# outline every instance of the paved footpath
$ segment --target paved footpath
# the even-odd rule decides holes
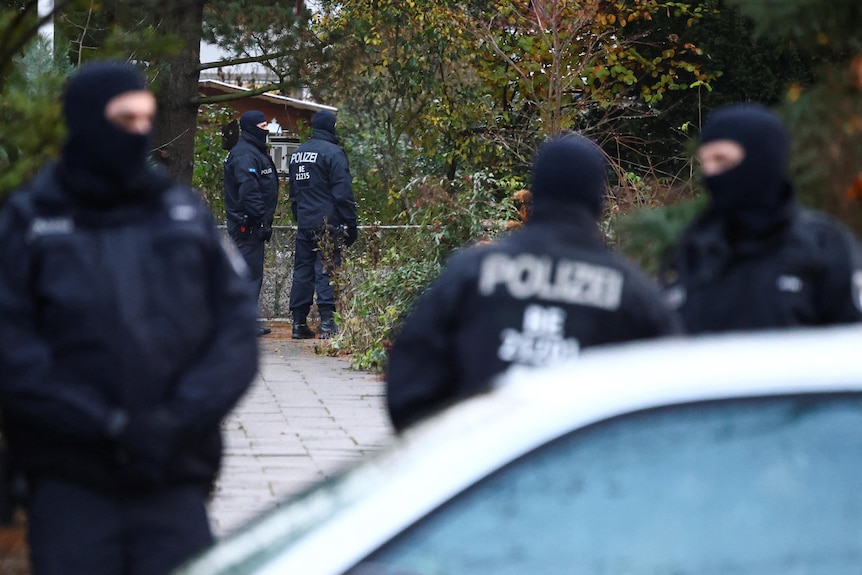
[[[224,422],[225,452],[222,470],[210,508],[213,530],[217,537],[225,535],[285,497],[295,493],[380,449],[392,440],[392,430],[384,410],[384,383],[379,375],[351,370],[348,359],[318,354],[314,349],[327,344],[318,340],[290,340],[290,324],[274,324],[272,334],[261,338],[261,367],[255,382],[238,407]]]

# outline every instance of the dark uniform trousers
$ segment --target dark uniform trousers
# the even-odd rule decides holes
[[[207,493],[201,486],[184,485],[122,495],[108,495],[70,482],[55,480],[41,480],[34,486],[28,512],[32,520],[28,535],[34,575],[167,575],[192,555],[209,547],[213,542],[205,507]],[[132,571],[126,571],[126,566],[132,566]]]
[[[259,298],[262,289],[263,273],[265,253],[265,242],[255,236],[257,234],[250,234],[247,236],[233,238],[236,245],[244,259],[248,268],[248,274],[254,288],[256,296]]]
[[[320,231],[313,229],[298,229],[295,245],[295,259],[289,307],[295,318],[307,316],[314,300],[315,291],[317,295],[317,306],[321,315],[333,312],[336,306],[334,288],[331,283],[331,278],[324,265],[324,259],[329,255],[332,259],[332,263],[337,266],[341,264],[341,253],[339,247],[332,247],[332,254],[324,254],[319,245],[321,238]]]

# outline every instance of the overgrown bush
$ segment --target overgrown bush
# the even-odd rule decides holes
[[[504,232],[506,221],[518,218],[512,194],[524,184],[513,178],[498,179],[492,173],[479,172],[455,181],[422,179],[403,191],[406,206],[411,208],[403,214],[407,225],[395,240],[382,247],[380,241],[382,234],[372,228],[364,230],[366,250],[363,255],[348,258],[335,275],[338,286],[341,334],[330,343],[332,352],[351,354],[354,367],[381,371],[385,369],[387,349],[401,320],[408,314],[414,301],[438,275],[449,256],[455,251],[481,240],[492,239]]]
[[[413,302],[440,272],[441,262],[435,259],[425,259],[421,253],[406,258],[405,247],[412,251],[421,247],[422,241],[416,241],[412,246],[390,247],[376,263],[366,256],[348,262],[346,272],[364,276],[364,281],[344,291],[340,300],[341,334],[332,343],[332,350],[351,353],[353,366],[358,369],[381,370],[385,368],[387,350],[398,323],[408,312]],[[412,230],[410,234],[416,237],[416,230]]]

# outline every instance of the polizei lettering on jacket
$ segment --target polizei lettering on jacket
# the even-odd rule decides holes
[[[36,217],[31,221],[28,231],[27,237],[29,241],[42,236],[67,235],[75,232],[75,224],[73,219],[69,217],[56,217],[52,218]]]
[[[478,290],[481,295],[490,295],[500,286],[504,287],[510,296],[517,299],[537,298],[542,300],[589,306],[613,311],[619,309],[622,297],[623,275],[619,270],[582,262],[563,259],[554,260],[550,257],[527,254],[512,256],[497,253],[488,255],[482,262]]]
[[[290,162],[291,164],[300,163],[316,163],[318,156],[318,152],[296,152],[291,155]]]

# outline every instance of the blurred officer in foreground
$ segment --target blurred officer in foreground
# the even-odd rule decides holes
[[[265,252],[265,244],[272,237],[272,226],[278,199],[279,181],[275,166],[268,152],[267,143],[268,130],[265,116],[261,111],[253,110],[243,113],[239,122],[241,131],[239,140],[231,150],[225,162],[224,169],[225,208],[228,232],[246,261],[258,299],[262,286]],[[258,336],[270,333],[271,329],[262,325],[258,327]]]
[[[120,62],[94,62],[81,67],[68,83],[62,100],[69,134],[60,159],[7,199],[0,213],[0,407],[3,413],[5,439],[28,484],[28,535],[34,575],[163,575],[212,542],[205,504],[221,461],[220,423],[251,383],[257,368],[256,303],[240,255],[217,229],[209,212],[193,192],[148,165],[156,102],[137,69]]]
[[[334,318],[336,303],[335,291],[332,285],[329,267],[340,265],[342,248],[351,246],[357,240],[357,216],[348,159],[336,135],[336,115],[325,110],[316,113],[312,119],[312,136],[291,155],[289,166],[291,210],[297,223],[297,231],[292,282],[289,305],[293,320],[292,339],[314,338],[316,334],[307,326],[307,318],[315,297],[320,318],[320,339],[327,339],[339,333]]]
[[[593,142],[575,134],[554,138],[540,149],[533,167],[533,212],[524,229],[495,243],[469,248],[454,256],[431,288],[420,298],[396,337],[389,356],[387,379],[388,412],[397,431],[448,401],[486,389],[491,379],[512,365],[541,366],[575,357],[582,348],[615,342],[668,335],[677,332],[676,318],[663,305],[659,292],[642,273],[604,246],[598,227],[607,179],[607,165],[601,152]]]
[[[860,293],[862,286],[862,260],[856,239],[847,229],[825,214],[799,207],[786,174],[791,138],[776,114],[759,105],[743,104],[719,108],[706,119],[697,154],[711,202],[683,233],[661,275],[668,303],[678,310],[688,332],[696,333],[849,323],[862,320]]]

